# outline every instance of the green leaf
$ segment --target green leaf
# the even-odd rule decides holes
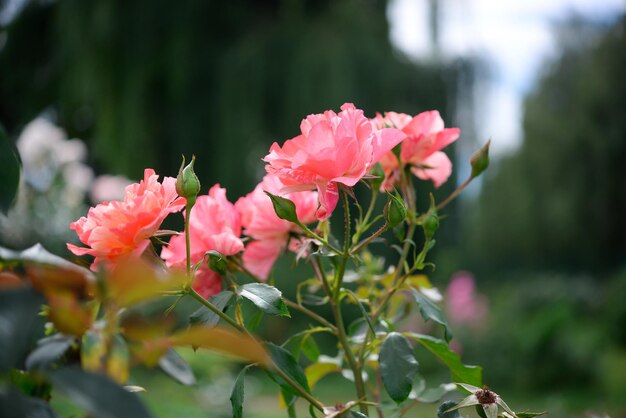
[[[548,413],[544,411],[545,412],[537,412],[539,413],[533,412],[516,412],[515,415],[519,418],[531,418],[539,416],[545,415]]]
[[[456,407],[458,405],[453,401],[446,401],[441,404],[438,409],[437,416],[439,418],[461,418],[461,417],[457,409],[450,411],[448,411],[452,408]]]
[[[0,125],[0,212],[6,214],[14,201],[17,194],[20,180],[21,166],[19,155],[14,145],[7,135],[3,128]]]
[[[41,295],[31,289],[22,288],[18,289],[0,291],[0,374],[20,365],[29,350],[40,335],[43,329],[43,322],[37,314],[44,301]]]
[[[414,356],[412,348],[407,339],[402,334],[391,332],[384,341],[380,350],[379,357],[379,361],[382,378],[385,388],[390,396],[396,403],[400,403],[407,399],[411,391],[412,387],[418,368],[418,363]]]
[[[457,354],[451,350],[445,342],[441,340],[428,335],[412,333],[406,333],[405,335],[416,340],[444,363],[449,369],[452,375],[452,381],[466,383],[478,387],[482,386],[482,369],[477,366],[464,365]]]
[[[241,371],[237,377],[231,393],[230,400],[231,401],[233,418],[243,418],[244,387],[245,375],[247,371],[251,366],[245,366]]]
[[[354,418],[369,418],[366,415],[360,412],[356,411],[350,411],[349,415]]]
[[[216,326],[220,320],[219,316],[205,306],[202,306],[192,314],[189,319],[191,324],[199,324],[210,327]],[[234,295],[232,291],[223,291],[209,298],[208,301],[211,303],[223,312],[230,302]]]
[[[26,369],[29,370],[45,368],[62,357],[64,353],[68,350],[74,341],[73,337],[68,336],[61,334],[56,334],[38,341],[38,347],[30,353],[25,362]]]
[[[274,287],[263,283],[250,283],[244,285],[241,287],[240,296],[249,300],[265,313],[273,315],[285,316],[289,317],[290,315],[286,305],[282,299],[282,295],[281,291]]]
[[[39,398],[26,396],[17,390],[10,388],[0,388],[0,416],[3,417],[40,418],[56,418],[56,416],[50,407],[49,403]]]
[[[272,202],[274,210],[277,216],[281,219],[296,223],[299,223],[297,215],[296,210],[295,204],[290,200],[286,198],[280,196],[274,195],[266,191],[265,192],[270,198]]]
[[[270,343],[265,343],[275,367],[279,368],[283,372],[302,387],[306,392],[310,393],[310,389],[303,369],[291,354],[283,348]],[[275,373],[272,372],[270,375],[281,387],[293,395],[298,396],[298,393],[283,379]]]
[[[148,418],[152,416],[137,395],[129,392],[109,378],[99,374],[86,372],[76,367],[70,367],[57,370],[48,375],[55,388],[62,392],[77,405],[87,411],[89,415],[97,416],[99,418]]]
[[[427,321],[432,320],[442,325],[445,331],[445,339],[449,342],[452,338],[452,333],[440,307],[418,290],[412,289],[413,296],[419,308],[422,317]]]
[[[187,386],[194,385],[196,381],[193,371],[184,359],[173,349],[169,349],[163,357],[159,361],[158,365],[165,373],[180,383]]]

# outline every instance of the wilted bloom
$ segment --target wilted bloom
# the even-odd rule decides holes
[[[77,221],[70,224],[70,228],[76,231],[81,242],[89,246],[88,248],[80,247],[68,243],[67,246],[70,251],[79,256],[87,254],[95,257],[92,267],[93,271],[102,263],[113,263],[122,257],[129,255],[140,255],[150,243],[149,239],[159,228],[161,224],[168,214],[181,210],[184,205],[184,199],[179,198],[175,190],[175,179],[171,177],[165,177],[162,183],[158,183],[158,176],[153,169],[145,169],[144,178],[140,183],[136,183],[126,187],[124,201],[111,201],[100,204],[90,209],[87,217],[82,217]]]
[[[189,226],[191,262],[195,264],[203,259],[207,251],[217,251],[225,256],[233,255],[243,250],[244,246],[240,238],[241,232],[241,223],[240,216],[232,203],[226,199],[226,190],[216,184],[210,190],[208,195],[199,195],[190,213]],[[184,267],[186,263],[186,248],[185,235],[181,234],[171,238],[168,246],[163,248],[161,255],[168,267]],[[204,266],[197,271],[194,287],[199,286],[203,289],[219,289],[215,283],[221,283],[218,273],[214,274]]]
[[[450,322],[458,324],[466,324],[472,326],[478,326],[486,319],[488,311],[488,303],[487,298],[483,295],[476,293],[475,288],[475,284],[473,276],[467,272],[459,272],[454,275],[446,291],[447,311]]]
[[[256,275],[264,279],[268,276],[275,261],[288,244],[290,231],[299,232],[299,227],[293,223],[279,218],[275,213],[271,200],[263,191],[266,191],[276,195],[282,195],[281,190],[284,186],[278,177],[267,174],[261,183],[257,185],[253,191],[236,202],[235,207],[240,214],[245,234],[254,240],[247,245],[243,255],[243,262],[245,267]],[[294,192],[286,196],[295,204],[297,217],[302,223],[307,224],[315,221],[315,214],[317,209],[318,193],[309,191]]]
[[[412,117],[408,115],[394,112],[387,112],[383,118],[380,114],[374,119],[374,123],[381,129],[391,126],[401,129],[407,138],[401,144],[400,160],[391,152],[387,153],[379,160],[385,175],[385,180],[380,188],[389,191],[399,179],[400,173],[400,163],[412,165],[411,171],[419,178],[423,180],[432,180],[436,188],[446,182],[452,172],[452,164],[447,155],[439,151],[459,138],[460,132],[459,128],[444,128],[444,123],[438,111],[427,111]]]
[[[385,153],[389,151],[406,136],[397,129],[378,128],[365,117],[362,110],[358,109],[352,104],[345,103],[338,114],[330,110],[323,113],[310,115],[301,122],[301,134],[290,140],[285,141],[282,147],[275,143],[270,147],[270,152],[264,159],[268,173],[277,175],[285,185],[284,192],[318,189],[320,206],[316,215],[319,220],[327,219],[336,207],[338,200],[338,183],[351,187],[355,185]]]

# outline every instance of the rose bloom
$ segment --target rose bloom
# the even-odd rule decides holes
[[[81,242],[86,244],[88,248],[78,246],[68,243],[67,247],[74,254],[80,256],[88,254],[96,258],[90,267],[95,271],[101,263],[112,265],[122,257],[130,255],[139,257],[150,243],[149,238],[156,233],[165,218],[171,213],[180,211],[185,206],[185,200],[177,195],[175,188],[176,179],[171,177],[165,177],[162,183],[158,183],[158,176],[153,169],[144,169],[144,179],[139,183],[132,184],[126,187],[123,201],[112,201],[103,203],[91,208],[88,213],[87,217],[82,217],[77,221],[70,224],[70,228],[76,231]]]
[[[379,113],[373,122],[380,128],[391,126],[401,129],[406,136],[401,146],[400,162],[393,152],[386,153],[379,161],[386,176],[381,186],[381,190],[391,191],[394,185],[400,179],[400,163],[412,165],[411,172],[422,180],[432,180],[436,188],[447,181],[452,171],[452,164],[446,154],[440,150],[458,139],[461,131],[457,128],[444,128],[444,123],[438,111],[427,111],[412,117],[406,114],[391,112],[387,112],[383,118]]]
[[[226,256],[233,255],[243,250],[244,246],[240,238],[241,232],[241,223],[240,216],[232,203],[226,199],[226,190],[216,184],[210,190],[208,195],[197,196],[197,200],[190,213],[189,226],[191,263],[195,264],[202,260],[207,251],[215,250]],[[179,268],[186,268],[186,245],[185,234],[181,234],[171,238],[168,246],[162,249],[161,256],[165,261],[168,267]],[[221,277],[203,264],[196,273],[193,288],[204,297],[207,298],[221,291]]]
[[[252,192],[238,200],[235,204],[236,209],[240,213],[245,235],[253,238],[253,242],[248,243],[242,257],[245,268],[262,279],[266,279],[274,263],[281,253],[289,245],[289,232],[297,232],[301,229],[294,223],[281,219],[276,215],[270,198],[263,191],[282,196],[281,190],[285,187],[278,177],[269,174],[264,177],[262,182],[258,184]],[[306,224],[314,222],[316,218],[315,214],[318,206],[318,193],[310,191],[294,192],[286,196],[295,204],[297,217],[302,223]]]
[[[338,183],[352,188],[382,156],[400,142],[405,136],[400,130],[388,128],[379,129],[365,117],[362,110],[358,109],[351,103],[345,103],[338,114],[330,110],[323,113],[310,115],[301,122],[301,134],[285,142],[282,147],[275,143],[270,147],[270,152],[264,159],[268,173],[277,175],[285,186],[282,192],[289,192],[318,189],[320,206],[316,214],[318,219],[323,220],[330,216],[338,203]]]

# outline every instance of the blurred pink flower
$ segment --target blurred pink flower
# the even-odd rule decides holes
[[[406,136],[397,129],[377,128],[374,124],[364,116],[363,112],[350,103],[345,103],[338,114],[330,110],[320,114],[313,114],[304,119],[300,125],[301,135],[285,142],[281,148],[276,142],[270,147],[270,152],[264,159],[268,173],[277,175],[286,186],[284,192],[318,189],[320,206],[315,216],[322,221],[331,215],[338,202],[338,183],[351,187],[355,185],[385,153],[389,151]]]
[[[479,327],[486,320],[488,313],[488,301],[485,295],[475,293],[475,284],[473,276],[467,272],[458,272],[453,277],[446,291],[446,305],[448,317],[452,324],[467,325],[473,327]]]
[[[145,169],[144,178],[140,183],[130,185],[126,187],[123,201],[114,201],[102,203],[90,209],[87,217],[82,217],[77,221],[70,224],[70,228],[76,231],[81,242],[89,246],[88,248],[78,246],[68,243],[67,248],[76,255],[81,256],[86,254],[93,255],[95,259],[91,267],[95,271],[100,263],[114,263],[121,257],[129,255],[139,256],[149,244],[149,239],[158,229],[166,216],[182,209],[185,201],[176,194],[175,187],[175,179],[171,177],[165,177],[162,183],[158,183],[158,176],[153,169]]]
[[[401,145],[400,160],[391,152],[387,153],[380,161],[385,177],[380,189],[389,191],[399,179],[400,162],[412,165],[411,172],[422,180],[432,180],[436,188],[446,182],[452,172],[452,164],[447,155],[440,150],[458,139],[461,131],[457,128],[444,128],[444,123],[438,111],[425,111],[413,117],[406,114],[391,112],[387,112],[384,117],[380,114],[373,120],[377,127],[383,129],[389,126],[399,128],[407,136]]]
[[[216,184],[209,190],[209,194],[198,196],[197,200],[190,213],[189,226],[191,262],[195,264],[203,259],[207,251],[215,250],[226,256],[233,255],[243,250],[244,246],[240,238],[241,232],[241,223],[240,216],[232,203],[226,199],[226,190]],[[186,250],[185,235],[182,233],[171,238],[168,246],[162,249],[161,256],[165,261],[167,266],[171,268],[183,268],[186,264]],[[222,280],[204,265],[196,273],[195,280],[193,285],[205,290],[205,298],[211,289],[219,291]]]
[[[275,261],[287,245],[290,231],[297,232],[300,228],[291,222],[281,219],[275,214],[271,200],[263,191],[278,195],[285,195],[280,191],[285,187],[278,177],[269,174],[264,177],[262,182],[258,184],[252,192],[241,198],[235,203],[235,207],[241,215],[242,224],[244,228],[244,234],[255,239],[247,245],[242,257],[244,265],[249,271],[261,278],[266,279]],[[295,203],[298,219],[305,224],[315,222],[318,197],[318,193],[309,191],[295,192],[285,196]]]

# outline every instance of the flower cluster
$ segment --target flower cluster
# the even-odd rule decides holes
[[[204,298],[221,291],[221,277],[202,262],[208,251],[217,251],[223,256],[241,256],[241,267],[264,281],[269,275],[274,262],[285,249],[295,251],[301,247],[302,230],[300,226],[328,219],[338,204],[339,187],[351,187],[361,180],[371,177],[375,165],[380,163],[385,176],[381,189],[388,191],[401,181],[404,167],[408,166],[418,178],[432,180],[437,188],[450,176],[451,162],[441,150],[459,137],[458,128],[445,129],[443,121],[436,110],[413,116],[391,112],[369,119],[351,103],[345,103],[338,114],[332,111],[307,116],[300,125],[300,135],[286,141],[282,146],[274,142],[265,158],[267,174],[254,190],[234,204],[228,201],[225,189],[215,184],[206,195],[199,195],[189,214],[188,227],[190,246],[190,262],[196,266],[194,287]],[[166,176],[160,184],[154,170],[146,169],[142,183],[127,186],[123,201],[104,202],[91,209],[88,215],[71,224],[86,248],[68,244],[68,248],[76,255],[88,254],[95,257],[92,268],[113,266],[123,257],[142,254],[168,214],[182,210],[186,200],[176,195],[176,179]],[[169,268],[184,268],[187,261],[187,247],[185,233],[172,237],[168,245],[163,247],[161,257]],[[265,192],[288,198],[294,203],[299,225],[277,217],[270,198]]]

